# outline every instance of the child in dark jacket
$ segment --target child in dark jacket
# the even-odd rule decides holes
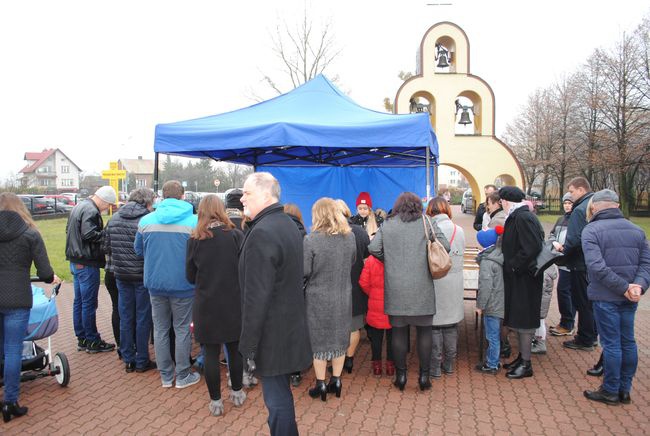
[[[395,367],[393,361],[391,343],[391,326],[387,316],[384,311],[384,264],[380,260],[373,256],[369,256],[366,261],[359,280],[359,283],[364,293],[369,296],[366,320],[370,330],[370,334],[372,357],[373,375],[382,376],[382,348],[384,333],[386,333],[387,343],[387,348],[386,375],[393,376],[395,372]]]
[[[488,344],[485,362],[480,363],[475,367],[478,371],[488,374],[496,374],[499,368],[500,340],[500,325],[504,315],[503,253],[497,243],[498,236],[503,232],[503,227],[499,226],[493,229],[478,231],[477,240],[485,249],[478,254],[476,261],[480,264],[479,273],[477,303],[476,313],[483,316],[484,329]]]

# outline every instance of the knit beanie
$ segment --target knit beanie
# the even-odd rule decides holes
[[[372,208],[372,201],[369,193],[367,192],[361,192],[358,196],[356,200],[356,204],[357,208],[360,204],[364,204],[367,205],[371,210]]]
[[[97,189],[94,195],[102,200],[107,203],[112,205],[116,204],[117,200],[116,191],[110,186],[106,185],[101,187]]]
[[[562,198],[562,201],[563,203],[568,201],[572,203],[573,203],[573,201],[570,193],[565,193]]]
[[[225,198],[226,202],[226,208],[235,209],[239,209],[237,210],[243,211],[244,208],[241,202],[241,198],[243,195],[243,191],[240,189],[234,189],[227,193]]]

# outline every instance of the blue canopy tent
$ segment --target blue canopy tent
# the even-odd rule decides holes
[[[423,197],[430,194],[431,163],[438,163],[438,144],[427,113],[399,115],[378,112],[361,107],[338,89],[323,76],[319,75],[296,89],[267,101],[242,109],[218,115],[156,126],[154,149],[156,158],[154,183],[157,190],[158,154],[162,153],[188,157],[208,157],[218,161],[253,165],[256,170],[270,171],[281,182],[283,202],[294,202],[301,208],[305,221],[309,226],[310,209],[315,200],[323,196],[344,199],[354,212],[354,202],[359,191],[367,191],[372,195],[373,207],[391,208],[395,198],[403,191],[412,191]]]

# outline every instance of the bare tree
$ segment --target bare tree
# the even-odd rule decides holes
[[[603,114],[603,123],[611,145],[603,156],[610,165],[611,172],[616,176],[622,212],[627,216],[635,203],[634,188],[634,181],[640,168],[648,157],[648,145],[647,136],[649,129],[649,119],[647,111],[647,98],[642,91],[644,78],[639,67],[641,60],[641,52],[638,39],[624,34],[619,42],[609,51],[598,50],[598,56],[605,67],[604,84],[605,94],[601,110]]]
[[[331,18],[319,26],[315,26],[309,14],[308,6],[305,6],[303,16],[300,21],[294,25],[284,22],[277,24],[274,32],[271,36],[272,44],[272,49],[281,65],[282,77],[280,83],[269,74],[263,73],[263,81],[272,89],[279,94],[287,91],[282,84],[290,82],[291,90],[312,79],[319,74],[324,73],[341,53],[335,42]],[[336,75],[331,79],[336,80]]]

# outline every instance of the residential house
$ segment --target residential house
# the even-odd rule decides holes
[[[122,159],[118,160],[118,168],[127,171],[126,185],[122,184],[122,190],[128,192],[140,188],[153,188],[154,159],[143,159],[141,155],[136,159]]]
[[[41,152],[25,152],[24,159],[27,165],[20,172],[21,182],[24,187],[31,188],[40,188],[45,191],[70,192],[77,192],[79,189],[79,182],[81,169],[59,149],[45,149]]]

